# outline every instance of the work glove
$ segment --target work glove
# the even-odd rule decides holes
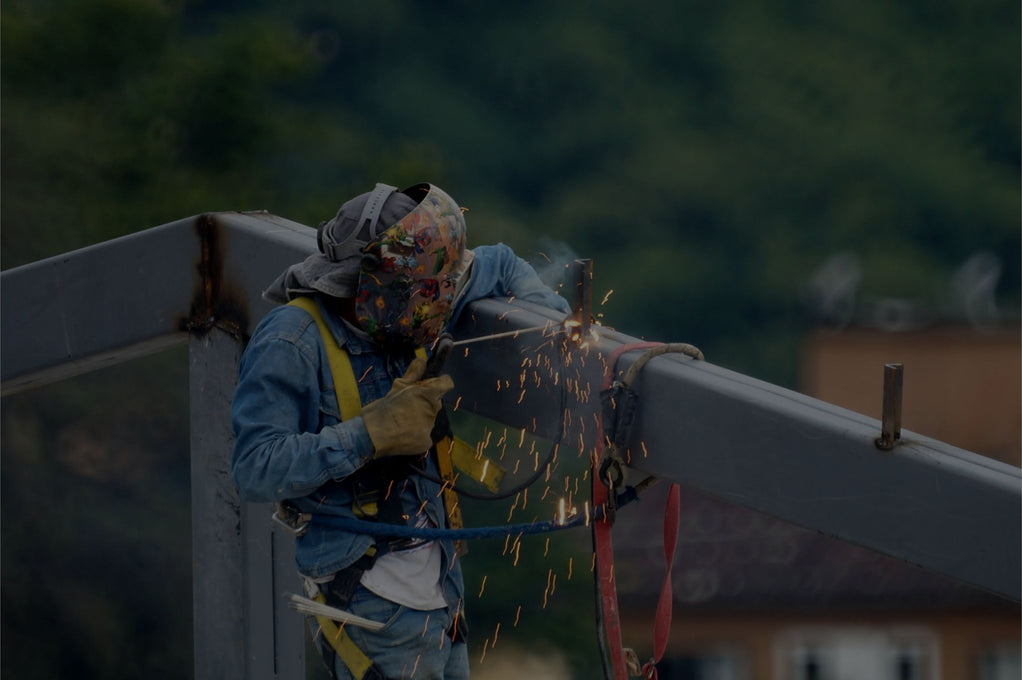
[[[421,380],[426,368],[426,359],[416,358],[411,363],[402,377],[394,381],[390,390],[385,396],[364,406],[361,412],[368,434],[374,445],[376,458],[406,455],[421,455],[432,446],[431,433],[436,416],[441,407],[443,395],[453,388],[453,380],[447,375]]]

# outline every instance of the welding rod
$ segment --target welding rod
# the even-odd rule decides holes
[[[439,376],[453,347],[461,345],[517,335],[521,333],[525,333],[552,328],[550,323],[540,326],[476,337],[454,342],[450,334],[444,333],[439,336],[434,347],[432,356],[428,359],[422,378],[427,379]]]
[[[549,323],[543,325],[522,329],[509,331],[470,338],[453,342],[452,346],[457,346],[500,338],[516,336],[520,334],[533,332],[556,328],[556,326]],[[556,330],[557,333],[565,331],[563,327]]]

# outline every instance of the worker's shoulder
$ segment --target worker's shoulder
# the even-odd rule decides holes
[[[272,309],[260,322],[253,334],[250,343],[257,342],[284,342],[308,348],[316,344],[319,333],[315,325],[315,321],[309,313],[299,307],[291,305],[281,305]]]
[[[475,258],[492,258],[496,259],[504,257],[514,256],[515,254],[512,248],[503,242],[497,242],[497,243],[478,245],[472,248],[471,250]]]

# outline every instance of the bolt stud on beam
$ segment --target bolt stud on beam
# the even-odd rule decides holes
[[[901,436],[902,399],[903,387],[903,363],[891,363],[884,366],[882,417],[881,436],[876,439],[876,446],[883,450],[891,450]]]

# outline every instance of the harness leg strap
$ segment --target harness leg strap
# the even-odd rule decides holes
[[[320,632],[324,641],[328,644],[341,660],[356,680],[387,680],[380,669],[372,661],[351,639],[343,627],[323,616],[316,616],[315,618],[320,628]],[[321,594],[316,600],[326,601]]]

